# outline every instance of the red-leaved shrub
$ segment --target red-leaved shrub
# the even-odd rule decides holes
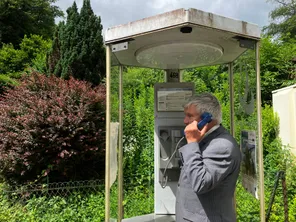
[[[7,91],[0,100],[0,172],[2,177],[10,184],[23,184],[29,182],[39,181],[45,178],[51,182],[77,180],[94,179],[103,178],[104,174],[105,126],[105,86],[99,86],[94,88],[88,83],[72,79],[68,80],[63,80],[56,77],[48,77],[34,72],[30,77],[25,77],[19,86]]]

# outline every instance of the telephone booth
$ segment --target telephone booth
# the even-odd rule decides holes
[[[250,103],[244,103],[247,111],[255,113],[257,120],[255,130],[248,134],[248,131],[241,131],[246,143],[250,137],[255,142],[256,150],[254,155],[258,179],[254,188],[260,203],[260,216],[261,222],[265,221],[264,200],[264,182],[262,136],[261,114],[260,71],[259,45],[260,39],[260,30],[257,25],[190,8],[191,9],[180,9],[121,25],[115,26],[107,29],[105,34],[106,56],[106,164],[105,187],[105,221],[112,221],[110,214],[110,205],[111,169],[112,161],[111,157],[115,155],[110,147],[112,142],[111,121],[111,66],[119,66],[118,80],[119,86],[119,114],[117,158],[118,165],[117,182],[118,190],[117,221],[174,221],[176,188],[180,170],[178,166],[178,155],[174,151],[184,128],[182,101],[193,94],[195,90],[193,83],[182,81],[182,71],[191,68],[226,64],[228,68],[229,92],[230,134],[235,135],[235,101],[234,94],[235,90],[234,77],[235,61],[248,50],[254,51],[254,73],[256,81],[252,86],[254,94],[244,91],[244,96],[251,95],[253,105],[247,107]],[[123,93],[123,71],[125,66],[153,68],[163,70],[165,82],[156,84],[154,88],[154,200],[154,213],[147,215],[141,215],[136,218],[126,218],[123,214],[123,204],[124,200],[123,191],[125,185],[123,181]]]

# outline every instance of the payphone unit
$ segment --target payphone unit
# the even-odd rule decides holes
[[[166,83],[156,83],[154,89],[154,97],[155,104],[154,108],[155,112],[154,144],[155,178],[155,214],[175,214],[175,196],[177,188],[177,185],[180,173],[180,159],[177,150],[179,148],[186,144],[186,139],[183,138],[185,125],[184,124],[184,109],[183,107],[186,103],[189,97],[193,96],[194,90],[194,83],[172,82]]]

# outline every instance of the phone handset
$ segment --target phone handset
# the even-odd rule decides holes
[[[167,184],[168,178],[166,174],[167,169],[169,164],[177,151],[181,142],[185,137],[185,132],[183,132],[183,136],[184,135],[178,142],[176,146],[174,151],[170,157],[168,161],[162,176],[161,185],[162,188],[165,188]],[[211,122],[212,120],[212,115],[210,113],[206,112],[204,112],[201,116],[201,121],[198,122],[197,126],[199,130],[203,130],[202,129],[206,124]]]
[[[212,114],[208,113],[209,112],[204,112],[201,116],[201,121],[198,122],[197,126],[199,130],[202,130],[203,128],[206,124],[211,122],[212,120]]]
[[[206,124],[211,122],[212,120],[212,114],[208,113],[209,112],[205,112],[201,115],[201,119],[197,124],[197,126],[199,130],[202,130],[203,128]],[[185,129],[183,132],[183,135],[185,135]]]

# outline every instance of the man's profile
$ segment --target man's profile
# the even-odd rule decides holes
[[[240,171],[241,155],[239,147],[235,140],[221,124],[222,120],[221,106],[216,97],[209,93],[204,93],[191,98],[184,108],[185,117],[184,122],[186,126],[185,133],[187,144],[180,148],[179,152],[182,164],[180,176],[177,189],[176,204],[176,222],[186,221],[199,222],[207,221],[214,222],[236,222],[233,198],[237,179]],[[212,121],[207,124],[199,131],[197,125],[201,120],[201,115],[206,112],[212,114]]]

